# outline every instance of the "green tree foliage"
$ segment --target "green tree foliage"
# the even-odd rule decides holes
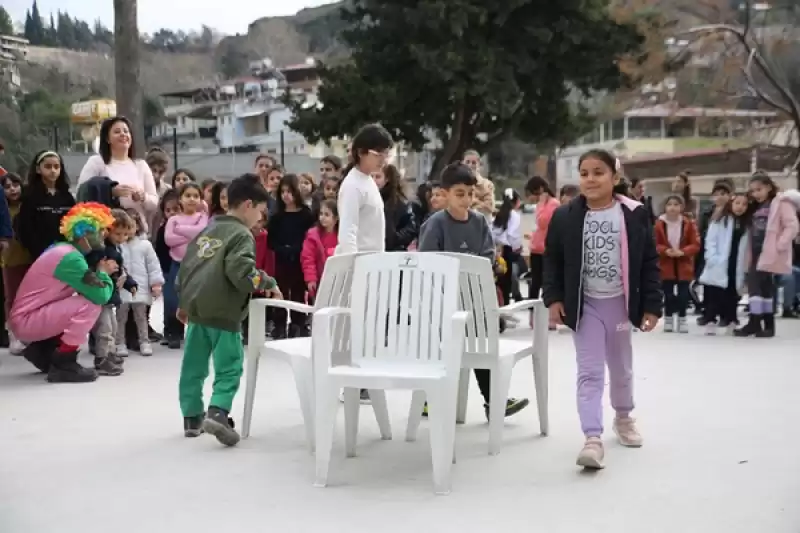
[[[0,6],[0,34],[11,35],[14,33],[13,22],[9,14],[6,9]]]
[[[289,126],[313,142],[352,133],[365,123],[379,120],[396,138],[419,150],[434,136],[442,142],[432,174],[470,148],[488,149],[511,135],[530,144],[550,144],[567,142],[585,131],[587,114],[570,96],[617,88],[628,81],[617,63],[622,56],[639,55],[643,40],[633,25],[618,23],[610,15],[608,0],[561,0],[552,3],[533,0],[417,0],[356,0],[341,13],[349,27],[340,36],[352,52],[350,62],[321,68],[320,106],[285,98],[295,115]]]

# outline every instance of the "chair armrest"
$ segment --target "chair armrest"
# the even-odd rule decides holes
[[[350,308],[340,307],[327,307],[318,310],[312,314],[312,358],[315,371],[320,375],[326,374],[332,365],[333,357],[333,351],[331,325],[335,317],[343,315],[348,315],[352,312]]]
[[[273,307],[285,309],[289,311],[293,311],[308,314],[314,313],[314,307],[309,305],[288,300],[270,299],[252,299],[250,304],[263,307]]]
[[[455,376],[458,376],[461,368],[466,337],[466,327],[467,321],[471,313],[467,311],[456,311],[450,320],[450,342],[443,346],[444,350],[452,350],[448,358],[448,372]],[[456,385],[458,381],[456,377],[455,381]]]
[[[525,300],[520,302],[516,302],[499,308],[498,312],[502,316],[508,316],[512,315],[517,312],[536,308],[540,305],[543,306],[543,301],[540,299],[536,299],[534,300]]]

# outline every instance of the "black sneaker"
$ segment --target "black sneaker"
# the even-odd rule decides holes
[[[110,354],[108,357],[110,361],[114,364],[118,366],[123,366],[125,360],[123,357],[116,354]]]
[[[162,338],[159,342],[160,345],[163,346],[167,346],[169,345],[169,341],[165,338]]]
[[[202,429],[207,433],[214,436],[221,444],[230,447],[235,446],[240,440],[240,436],[235,430],[231,423],[232,421],[228,416],[228,412],[222,409],[211,406],[203,422]]]
[[[204,415],[199,415],[192,417],[184,417],[184,433],[185,437],[190,438],[198,437],[204,432],[203,427]]]
[[[518,399],[514,398],[508,398],[507,405],[505,413],[505,417],[509,417],[516,414],[528,406],[530,402],[527,398]],[[488,421],[490,411],[489,404],[484,404],[485,413]]]
[[[77,361],[78,351],[68,354],[56,354],[53,358],[47,377],[47,381],[51,383],[84,383],[93,382],[97,379],[98,375],[95,370],[81,366]]]
[[[371,404],[371,399],[369,395],[369,393],[367,389],[361,389],[360,392],[360,403],[366,405]]]
[[[124,371],[123,367],[114,364],[109,357],[103,358],[97,358],[96,356],[94,363],[97,374],[103,376],[117,376],[121,375]]]
[[[178,339],[169,339],[167,343],[168,348],[174,350],[180,350],[181,348],[181,341]]]
[[[148,338],[150,342],[158,342],[162,341],[164,337],[159,333],[154,330],[151,326],[148,326]]]

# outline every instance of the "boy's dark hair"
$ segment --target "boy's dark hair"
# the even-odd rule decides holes
[[[429,189],[431,192],[436,189],[439,188],[443,188],[443,186],[441,182],[437,180],[434,180],[429,182]]]
[[[171,179],[171,184],[174,189],[175,187],[175,181],[176,177],[180,174],[185,174],[189,178],[192,183],[197,181],[196,177],[194,173],[188,169],[184,168],[180,168],[175,170]]]
[[[577,186],[573,185],[565,185],[560,188],[559,194],[559,198],[565,196],[574,197],[579,194],[579,190]]]
[[[69,178],[67,174],[63,159],[60,154],[50,150],[42,150],[34,156],[29,167],[27,178],[27,192],[37,197],[41,197],[48,194],[48,193],[40,175],[38,169],[39,164],[48,157],[52,157],[57,156],[60,163],[60,173],[55,183],[55,188],[61,193],[69,193]]]
[[[228,201],[229,209],[237,208],[246,201],[251,200],[254,205],[265,204],[269,201],[269,194],[262,184],[258,176],[251,173],[247,173],[233,180],[228,186]]]
[[[442,171],[441,178],[441,187],[448,190],[457,185],[476,186],[478,182],[476,177],[470,168],[466,165],[460,162],[455,162],[450,164]]]
[[[382,152],[391,149],[394,143],[390,133],[385,128],[379,124],[368,124],[361,128],[352,139],[351,150],[354,163],[359,163],[361,155],[371,151]]]
[[[221,182],[215,182],[211,190],[211,204],[209,207],[210,215],[226,214],[221,204],[221,195],[223,191],[227,189],[228,184]]]
[[[543,192],[547,193],[549,196],[553,197],[555,196],[547,180],[542,177],[537,175],[530,178],[527,182],[525,186],[524,190],[526,194],[537,195]]]
[[[164,194],[159,203],[159,210],[163,216],[165,212],[166,204],[172,201],[179,202],[180,197],[177,190],[173,189],[168,189]]]
[[[116,116],[103,121],[99,134],[99,152],[103,160],[107,165],[111,160],[111,149],[109,141],[111,128],[116,124],[120,122],[124,123],[129,130],[131,141],[127,154],[130,159],[135,159],[136,150],[134,129],[130,120],[123,116]]]
[[[327,163],[334,167],[334,169],[338,171],[342,169],[342,160],[338,157],[334,155],[328,155],[321,158],[321,163]]]
[[[773,200],[777,196],[779,189],[776,183],[772,179],[766,172],[762,170],[757,170],[750,179],[749,183],[757,182],[765,186],[770,187],[770,191],[768,195],[769,200]]]
[[[281,179],[276,190],[277,202],[277,211],[281,213],[286,211],[286,205],[283,200],[283,193],[284,188],[288,188],[291,193],[295,203],[295,207],[300,208],[306,207],[299,186],[299,180],[296,174],[286,174]]]

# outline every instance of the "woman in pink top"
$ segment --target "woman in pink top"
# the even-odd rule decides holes
[[[131,132],[131,123],[127,118],[120,116],[105,120],[101,126],[99,138],[99,154],[90,157],[81,171],[78,182],[78,187],[93,177],[106,176],[119,185],[113,189],[113,193],[119,200],[122,208],[136,210],[144,221],[149,220],[158,208],[159,197],[154,178],[150,169],[145,160],[135,158],[135,147]]]
[[[543,257],[545,250],[545,242],[549,224],[555,210],[560,204],[552,191],[548,182],[540,176],[534,176],[526,183],[525,192],[529,202],[536,204],[536,227],[530,238],[529,299],[539,299],[543,280]],[[551,323],[551,329],[555,329],[555,325]]]
[[[207,226],[209,218],[207,212],[203,207],[202,190],[198,183],[190,182],[181,186],[178,190],[181,212],[169,218],[165,226],[164,240],[170,251],[170,255],[173,260],[163,288],[165,325],[168,320],[170,327],[164,328],[168,333],[166,340],[170,349],[180,349],[183,332],[183,325],[177,320],[176,315],[178,307],[178,296],[175,290],[175,281],[188,245]]]

